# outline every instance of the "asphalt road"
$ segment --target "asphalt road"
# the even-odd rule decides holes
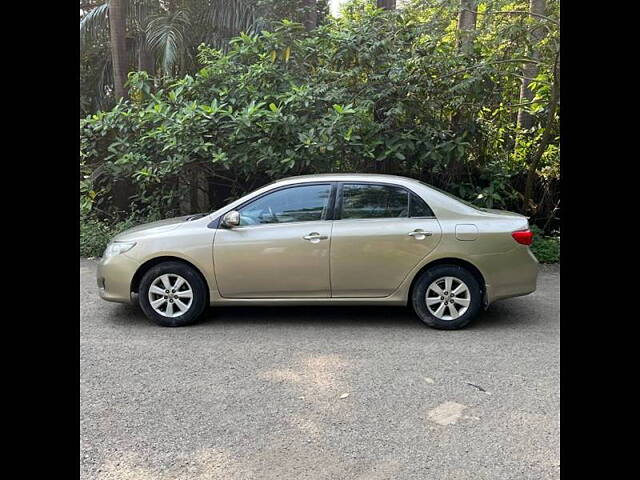
[[[230,307],[210,310],[204,322],[188,328],[170,329],[153,326],[136,307],[104,302],[98,298],[93,260],[80,260],[80,358],[81,414],[80,462],[82,479],[191,480],[214,479],[546,479],[559,477],[559,266],[543,267],[535,294],[496,303],[472,326],[462,331],[436,331],[423,326],[409,309],[385,307],[272,307],[268,308]]]

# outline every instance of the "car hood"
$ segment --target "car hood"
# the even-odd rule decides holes
[[[112,241],[125,241],[172,230],[178,227],[194,215],[186,215],[184,216],[176,217],[162,220],[139,225],[124,231],[114,237]]]

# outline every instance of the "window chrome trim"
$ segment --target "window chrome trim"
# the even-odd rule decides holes
[[[401,188],[408,192],[409,198],[412,193],[422,199],[429,208],[433,211],[426,200],[420,195],[408,187],[391,182],[373,181],[364,181],[324,181],[302,182],[286,185],[271,189],[236,206],[234,209],[238,210],[267,195],[281,190],[310,185],[331,185],[331,191],[328,206],[323,219],[295,222],[291,222],[281,223],[285,225],[324,221],[353,220],[418,219],[437,219],[437,215],[420,217],[382,217],[376,218],[342,219],[340,218],[342,203],[342,188],[344,184],[391,186]],[[222,226],[221,218],[232,209],[226,210],[208,224],[208,228],[217,229],[226,227]],[[273,223],[267,224],[248,225],[234,228],[260,227],[278,224]],[[278,183],[272,182],[264,186]]]

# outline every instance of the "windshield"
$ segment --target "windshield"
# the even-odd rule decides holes
[[[485,211],[485,210],[471,203],[456,196],[452,194],[427,183],[421,181],[418,183],[420,183],[443,194],[447,196],[479,211]]]

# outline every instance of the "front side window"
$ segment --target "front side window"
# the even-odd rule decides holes
[[[408,217],[409,211],[408,193],[404,188],[388,185],[350,184],[344,184],[342,191],[342,200],[341,219],[350,219],[387,218]]]
[[[331,189],[331,185],[306,185],[296,187],[286,188],[263,196],[249,204],[239,210],[240,216],[240,226],[265,224],[299,222],[306,221],[318,221],[323,219],[329,201]]]

